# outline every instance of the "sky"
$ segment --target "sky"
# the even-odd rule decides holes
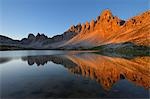
[[[65,31],[72,25],[76,25],[79,23],[83,23],[87,21],[91,21],[92,19],[96,19],[96,18],[102,11],[106,9],[110,9],[112,11],[113,15],[120,17],[122,19],[126,20],[131,17],[139,14],[150,9],[150,1],[148,0],[0,0],[0,34],[3,35],[10,37],[14,39],[20,39],[28,36],[29,33],[37,34],[39,31],[39,33],[43,33],[49,37],[51,37],[55,35],[61,34]]]

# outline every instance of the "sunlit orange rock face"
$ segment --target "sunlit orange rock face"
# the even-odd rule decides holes
[[[146,12],[141,14],[130,19],[125,22],[125,23],[119,31],[117,31],[117,35],[113,34],[114,35],[110,37],[106,40],[107,41],[101,42],[105,44],[105,43],[109,44],[107,43],[113,43],[126,42],[130,42],[134,43],[138,45],[141,45],[150,46],[150,11],[148,11]]]
[[[70,40],[61,46],[88,46],[86,47],[97,46],[112,43],[130,42],[134,43],[138,45],[143,45],[150,46],[150,11],[145,12],[126,21],[121,20],[121,19],[116,16],[113,15],[110,10],[106,10],[102,12],[100,16],[98,16],[96,20],[92,20],[91,22],[87,22],[80,25],[80,27],[78,35],[77,35]]]
[[[102,85],[105,90],[110,90],[114,84],[118,82],[120,79],[124,79],[124,78],[134,83],[139,86],[142,86],[146,88],[150,88],[150,63],[148,62],[150,59],[150,57],[139,57],[132,59],[115,58],[108,57],[95,54],[84,54],[80,55],[70,55],[66,57],[78,65],[77,66],[73,68],[70,68],[69,71],[76,74],[80,74],[83,76],[88,77],[95,80]]]

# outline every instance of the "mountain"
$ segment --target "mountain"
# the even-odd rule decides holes
[[[8,37],[1,35],[0,36],[0,50],[4,50],[17,49],[21,49],[21,47],[19,47],[20,41],[18,40],[14,40]]]
[[[19,40],[14,40],[8,37],[1,35],[0,36],[0,42],[1,46],[3,44],[8,44],[6,43],[11,44],[9,43],[14,44],[18,44],[19,42]]]
[[[50,49],[88,49],[94,47],[105,45],[114,46],[114,45],[119,47],[127,43],[134,43],[130,46],[134,45],[141,46],[150,46],[150,10],[140,14],[125,21],[116,16],[113,15],[111,11],[107,9],[102,12],[96,19],[97,20],[93,20],[90,22],[86,22],[82,24],[73,25],[66,31],[62,34],[51,37],[46,36],[43,34],[39,34],[39,32],[36,36],[31,33],[29,34],[27,38],[23,38],[22,40],[14,40],[8,37],[0,35],[0,49]]]
[[[2,50],[17,49],[54,49],[58,48],[58,46],[64,43],[72,38],[77,35],[80,31],[80,27],[81,27],[79,23],[78,25],[74,26],[72,26],[66,31],[64,33],[60,35],[53,36],[52,38],[46,36],[46,35],[38,33],[36,36],[34,34],[30,33],[29,34],[27,38],[23,38],[22,40],[14,40],[8,37],[1,35],[0,36],[0,49]]]
[[[150,10],[148,11],[143,13],[130,19],[126,21],[122,28],[118,31],[117,30],[117,35],[113,34],[114,35],[110,37],[106,39],[108,40],[103,41],[101,44],[115,43],[126,42],[131,42],[138,45],[150,46]]]
[[[114,43],[118,43],[131,42],[136,44],[139,45],[149,46],[150,44],[150,11],[147,11],[126,21],[122,20],[119,18],[113,15],[110,10],[106,10],[102,12],[100,16],[98,16],[96,20],[92,20],[89,24],[89,22],[87,22],[84,24],[82,24],[81,32],[77,35],[64,44],[63,43],[62,47],[67,48],[75,48],[84,47],[82,48],[93,47],[108,44]]]

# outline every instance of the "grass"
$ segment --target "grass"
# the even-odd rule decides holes
[[[33,48],[26,48],[18,46],[14,46],[4,45],[0,45],[0,49],[1,51],[10,50],[33,50]]]
[[[98,46],[91,49],[92,50],[97,50],[99,51],[95,53],[106,55],[109,56],[119,56],[128,57],[129,59],[129,57],[144,56],[150,56],[150,47],[144,46],[138,46],[134,44],[131,44],[127,46],[123,46],[117,47],[116,48],[110,47],[110,43],[109,46],[107,45]],[[112,46],[114,46],[118,45],[116,44],[114,45]]]

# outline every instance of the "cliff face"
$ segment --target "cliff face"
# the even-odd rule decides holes
[[[130,19],[126,21],[122,28],[118,31],[117,30],[117,35],[113,34],[114,35],[108,38],[103,42],[101,44],[115,43],[126,42],[130,42],[134,43],[138,45],[150,46],[150,11],[148,11],[146,12],[141,14]]]
[[[89,24],[89,22],[85,22],[87,23],[81,25],[81,29],[80,33],[64,44],[63,43],[62,47],[89,47],[102,45],[112,43],[117,43],[130,42],[134,43],[138,45],[144,45],[149,46],[150,42],[149,36],[150,30],[150,11],[148,11],[132,18],[126,21],[122,20],[119,18],[113,15],[110,10],[106,10],[102,12],[100,16],[98,16],[96,20],[92,20]]]

